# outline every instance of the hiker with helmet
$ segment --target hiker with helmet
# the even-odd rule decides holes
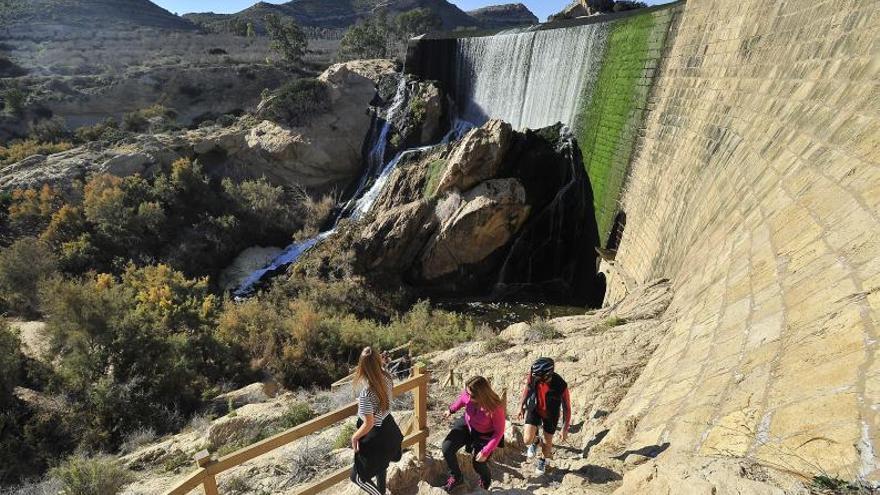
[[[553,439],[558,428],[561,411],[563,417],[562,442],[566,440],[571,422],[571,406],[568,385],[555,371],[555,363],[551,358],[541,357],[532,364],[523,393],[518,418],[525,421],[524,440],[528,447],[527,458],[535,457],[539,441],[538,428],[543,427],[543,442],[542,451],[536,466],[536,472],[540,475],[545,473],[552,457]]]
[[[357,429],[351,438],[351,445],[355,453],[351,481],[370,495],[384,495],[386,491],[386,472],[389,464],[400,460],[402,455],[401,446],[403,435],[391,414],[392,378],[389,372],[385,370],[381,354],[367,346],[362,352],[355,372],[353,384],[354,390],[361,388],[357,396],[358,407],[357,418]]]
[[[463,483],[463,475],[458,461],[457,452],[463,448],[473,455],[472,466],[479,476],[479,486],[484,489],[488,489],[491,483],[491,476],[488,461],[495,449],[503,446],[503,441],[506,422],[506,407],[502,400],[492,389],[488,380],[480,375],[468,380],[464,389],[459,397],[448,409],[444,419],[448,420],[458,411],[464,407],[464,417],[457,419],[442,445],[442,451],[448,467],[450,475],[444,488],[448,492],[452,492]]]

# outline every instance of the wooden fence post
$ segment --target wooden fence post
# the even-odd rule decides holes
[[[209,475],[205,477],[203,484],[205,495],[219,495],[219,492],[215,476],[213,475]],[[217,461],[212,460],[210,453],[206,450],[203,450],[195,455],[196,462],[199,468],[206,468]]]
[[[427,393],[429,376],[423,385],[421,385],[415,390],[414,399],[415,419],[416,431],[420,432],[427,431]],[[416,453],[419,460],[422,461],[425,459],[427,452],[427,441],[426,436],[416,444]],[[414,367],[414,376],[418,377],[427,374],[424,364],[419,364]]]

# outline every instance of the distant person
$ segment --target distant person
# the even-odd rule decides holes
[[[361,386],[358,396],[357,429],[351,438],[351,444],[354,451],[354,464],[350,480],[370,495],[384,495],[386,491],[386,474],[389,463],[400,460],[403,436],[391,413],[391,404],[393,383],[391,375],[383,366],[382,357],[369,346],[362,351],[354,376],[353,387],[355,391]]]
[[[505,413],[505,405],[502,400],[492,389],[487,379],[481,376],[476,376],[468,380],[465,388],[459,397],[449,408],[444,419],[448,420],[455,413],[461,409],[465,409],[463,418],[458,418],[442,444],[442,451],[449,470],[449,477],[444,489],[450,493],[463,483],[463,475],[458,461],[457,452],[463,448],[473,455],[473,467],[480,477],[478,486],[487,490],[491,484],[491,474],[488,464],[488,460],[496,448],[503,445],[503,441],[506,422]]]
[[[393,373],[398,380],[404,380],[410,376],[413,364],[412,360],[411,353],[408,352],[402,356],[395,364]]]
[[[540,476],[545,473],[553,456],[553,446],[554,436],[558,428],[561,411],[563,417],[562,442],[566,441],[571,422],[571,406],[568,385],[555,371],[555,363],[552,358],[542,357],[534,362],[528,375],[522,397],[518,419],[525,419],[524,440],[528,447],[526,455],[529,459],[535,457],[539,440],[537,432],[540,426],[543,430],[543,447],[536,466],[536,471]]]

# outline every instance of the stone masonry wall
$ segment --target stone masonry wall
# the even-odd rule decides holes
[[[767,464],[811,475],[825,473],[844,478],[880,478],[875,457],[880,443],[880,366],[876,353],[880,331],[880,53],[880,3],[875,0],[790,0],[783,2],[748,0],[691,0],[671,34],[648,105],[644,132],[637,142],[623,199],[628,222],[616,260],[619,277],[641,282],[660,277],[671,278],[676,296],[666,315],[672,328],[614,415],[640,417],[633,447],[669,442],[672,448],[698,453],[753,457]],[[606,296],[609,304],[621,297],[617,288]]]

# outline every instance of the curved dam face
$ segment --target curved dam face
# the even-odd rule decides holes
[[[705,454],[751,456],[767,464],[812,475],[824,471],[845,479],[878,477],[876,456],[880,445],[880,362],[877,358],[880,317],[880,35],[880,2],[864,0],[832,5],[803,0],[776,3],[719,0],[688,2],[671,35],[660,65],[622,200],[628,221],[617,257],[618,272],[606,301],[613,302],[624,292],[624,279],[639,283],[659,276],[672,279],[676,296],[668,313],[671,327],[665,340],[617,413],[640,418],[635,443],[669,441],[673,446]]]
[[[638,422],[630,449],[669,443],[671,449],[697,454],[754,458],[767,465],[810,475],[824,473],[843,478],[880,479],[876,458],[880,442],[880,362],[876,354],[880,339],[880,82],[880,1],[858,0],[837,4],[800,0],[772,3],[749,0],[709,0],[692,2],[557,30],[550,42],[573,46],[566,55],[584,60],[559,62],[582,70],[563,83],[550,80],[537,84],[576,92],[574,102],[539,118],[558,118],[574,128],[593,187],[600,234],[605,240],[616,230],[612,245],[619,246],[613,266],[606,267],[610,282],[605,304],[613,304],[636,285],[658,278],[670,278],[676,296],[664,318],[668,331],[641,376],[612,415],[621,420],[633,418]],[[537,46],[535,33],[509,33],[488,39],[425,39],[412,44],[408,68],[423,77],[444,81],[466,115],[480,109],[489,117],[502,116],[526,126],[535,114],[528,111],[529,81],[537,81],[534,69],[553,75],[534,50],[526,58],[524,45]],[[479,82],[485,70],[494,74],[504,88],[483,88]],[[572,29],[589,32],[593,40],[586,44]]]

